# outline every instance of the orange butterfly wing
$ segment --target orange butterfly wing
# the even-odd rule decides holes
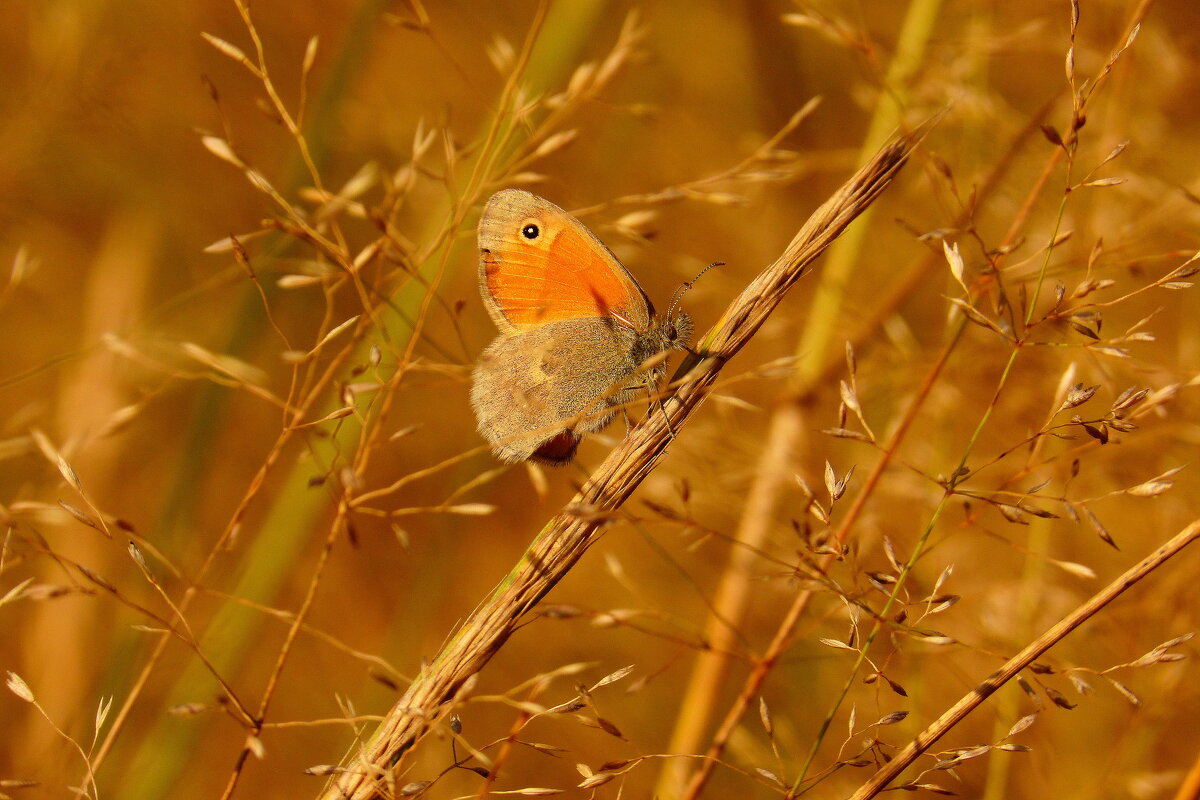
[[[638,330],[648,329],[653,309],[640,286],[616,258],[583,224],[554,204],[523,190],[510,189],[497,192],[486,204],[479,225],[478,242],[481,253],[479,275],[481,293],[495,323],[504,331],[515,333],[560,320],[611,316]]]

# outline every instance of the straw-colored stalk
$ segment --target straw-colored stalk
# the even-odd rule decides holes
[[[598,468],[572,501],[546,525],[516,566],[409,687],[385,717],[369,741],[359,748],[346,769],[322,791],[323,800],[377,798],[389,792],[390,777],[400,760],[449,709],[452,702],[513,633],[522,619],[570,569],[599,537],[605,524],[651,471],[675,435],[703,401],[726,362],[751,339],[806,269],[881,192],[895,177],[922,133],[903,135],[879,152],[811,216],[780,256],[742,291],[699,344],[699,356],[685,361],[675,392],[641,421]]]

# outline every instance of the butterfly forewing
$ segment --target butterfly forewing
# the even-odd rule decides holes
[[[494,195],[485,207],[479,228],[481,290],[491,315],[502,329],[515,333],[561,320],[610,316],[643,331],[649,327],[652,309],[641,288],[610,251],[578,221],[554,204],[523,190],[504,190]]]

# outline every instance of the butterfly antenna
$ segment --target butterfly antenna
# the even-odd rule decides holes
[[[706,272],[715,267],[724,266],[725,262],[716,261],[711,263],[703,269],[691,280],[682,284],[676,291],[671,304],[666,315],[668,319],[672,317],[683,296]]]

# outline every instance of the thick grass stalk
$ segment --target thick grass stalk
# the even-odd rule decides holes
[[[358,750],[347,770],[322,793],[324,800],[376,798],[388,790],[388,779],[403,756],[447,713],[460,693],[513,633],[526,613],[564,576],[601,534],[606,522],[653,469],[672,439],[703,401],[727,361],[751,339],[809,265],[892,182],[919,137],[908,134],[881,151],[812,215],[781,256],[741,292],[698,346],[701,354],[684,362],[675,394],[664,401],[661,413],[649,413],[597,469],[573,500],[544,527],[520,561],[392,707],[369,741]]]

